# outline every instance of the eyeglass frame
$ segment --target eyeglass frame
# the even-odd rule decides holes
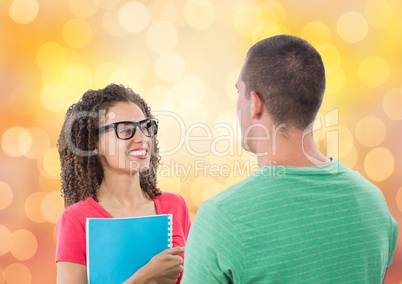
[[[155,136],[157,134],[158,130],[158,123],[159,123],[158,119],[154,118],[147,118],[138,122],[126,121],[122,121],[109,124],[101,127],[96,130],[96,134],[101,134],[108,130],[108,129],[113,128],[115,131],[116,137],[121,140],[127,140],[131,139],[135,135],[137,128],[141,131],[141,133],[145,135],[146,137],[151,138]],[[126,138],[120,138],[118,133],[117,131],[117,127],[119,124],[123,124],[134,125],[133,129],[134,129],[131,136]],[[141,125],[143,123],[147,121],[154,122],[156,127],[155,134],[151,135],[147,135],[145,134]]]

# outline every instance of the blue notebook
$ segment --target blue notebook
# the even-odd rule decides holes
[[[86,227],[87,257],[87,275],[89,284],[97,284],[106,283],[110,284],[123,282],[133,275],[139,268],[143,266],[154,256],[160,252],[172,246],[172,214],[162,214],[142,217],[122,218],[87,218]]]

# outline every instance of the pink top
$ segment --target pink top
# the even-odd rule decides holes
[[[56,261],[67,261],[74,262],[86,265],[86,218],[113,218],[103,207],[92,198],[89,197],[64,209],[58,221],[56,229],[57,233]],[[188,234],[190,227],[190,221],[186,204],[183,198],[177,194],[165,192],[154,199],[156,214],[173,214],[173,235],[172,239],[173,247],[178,246],[185,247]]]

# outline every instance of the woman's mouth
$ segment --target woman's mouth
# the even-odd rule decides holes
[[[140,158],[138,159],[143,159],[147,158],[147,150],[145,149],[134,149],[136,150],[132,150],[128,152],[128,155],[131,157]]]

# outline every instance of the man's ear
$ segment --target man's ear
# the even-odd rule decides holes
[[[251,113],[252,119],[258,119],[261,117],[263,110],[263,102],[258,94],[254,91],[253,90],[250,94],[251,104]]]

